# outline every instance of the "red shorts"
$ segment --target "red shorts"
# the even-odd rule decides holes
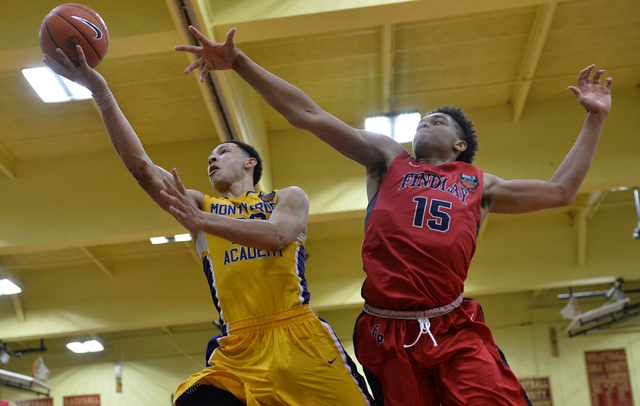
[[[503,363],[490,331],[485,323],[479,303],[473,300],[466,300],[453,312],[429,319],[432,338],[425,332],[412,347],[421,330],[418,320],[407,320],[376,317],[363,312],[355,323],[354,341],[357,358],[364,367],[375,395],[384,397],[384,406],[407,405],[417,406],[458,405],[462,406],[489,405],[527,405],[520,383],[508,366]],[[381,383],[377,393],[373,382],[377,379]]]

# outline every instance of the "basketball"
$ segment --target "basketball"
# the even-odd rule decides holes
[[[107,28],[101,17],[90,8],[82,4],[68,3],[54,8],[44,19],[40,28],[39,36],[40,46],[43,52],[62,64],[61,58],[56,54],[56,48],[62,49],[69,58],[79,67],[79,61],[75,45],[80,45],[86,57],[88,65],[94,68],[100,63],[106,54],[109,44],[109,36]]]

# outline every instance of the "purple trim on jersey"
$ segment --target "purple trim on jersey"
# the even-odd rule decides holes
[[[206,357],[205,361],[206,367],[210,367],[211,365],[209,361],[215,350],[220,347],[220,343],[219,343],[218,339],[222,337],[222,335],[216,335],[210,339],[207,345],[206,353]]]
[[[310,299],[310,293],[308,290],[305,275],[306,267],[305,269],[306,260],[306,256],[304,246],[300,245],[296,252],[296,268],[297,274],[300,280],[301,292],[300,296],[302,305],[309,303]]]
[[[366,230],[368,219],[369,221],[369,217],[374,207],[378,197],[379,191],[378,191],[373,198],[369,203],[367,207],[364,225]]]
[[[331,335],[338,350],[345,366],[349,371],[351,375],[369,406],[374,405],[374,401],[369,392],[364,379],[357,369],[355,364],[345,350],[336,334],[328,323],[323,319],[318,317],[318,318]]]
[[[224,336],[226,336],[228,332],[228,328],[226,323],[223,318],[221,309],[217,295],[217,291],[215,287],[214,274],[212,265],[210,257],[206,256],[203,259],[203,270],[208,282],[210,289],[214,305],[217,310],[220,317],[219,316],[220,327]]]

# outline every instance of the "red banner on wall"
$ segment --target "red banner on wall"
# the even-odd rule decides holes
[[[541,378],[521,379],[520,382],[533,406],[552,406],[549,378],[545,377]]]
[[[100,406],[100,394],[94,394],[92,395],[68,396],[63,397],[63,406]]]
[[[596,351],[586,352],[585,353],[592,403],[593,406],[634,406],[631,390],[630,379],[626,357],[626,353],[624,349],[617,350]]]
[[[42,399],[38,399],[20,400],[16,401],[16,405],[19,406],[53,406],[53,398],[40,398]]]

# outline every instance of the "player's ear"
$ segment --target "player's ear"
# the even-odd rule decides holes
[[[245,159],[245,166],[244,164],[245,169],[247,169],[255,167],[257,164],[257,159],[252,157]]]
[[[464,152],[467,148],[467,142],[463,140],[457,140],[454,145],[454,150],[455,148],[456,152],[460,153]]]

